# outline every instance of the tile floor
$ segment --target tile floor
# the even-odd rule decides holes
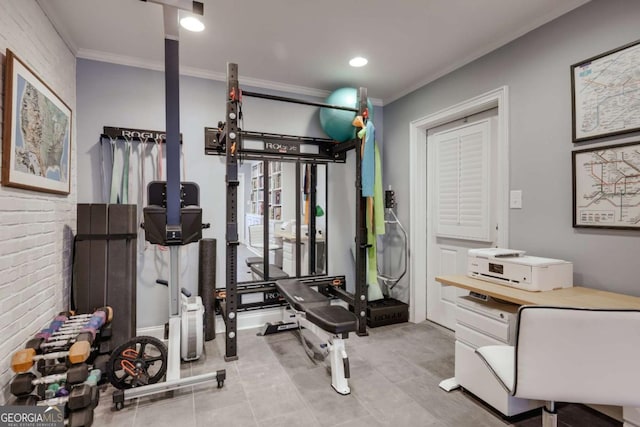
[[[452,332],[427,322],[420,324],[403,324],[371,329],[368,337],[350,336],[347,345],[351,370],[351,395],[340,396],[330,387],[330,376],[323,362],[315,363],[308,358],[294,331],[263,337],[256,336],[257,330],[241,331],[238,336],[238,350],[239,360],[227,363],[223,361],[224,341],[220,335],[214,340],[206,343],[206,354],[198,361],[182,364],[184,376],[226,369],[227,379],[222,389],[217,389],[215,383],[176,391],[173,398],[155,397],[129,401],[122,411],[114,411],[111,407],[111,388],[103,391],[100,404],[96,409],[94,426],[142,426],[149,427],[178,426],[182,427],[205,426],[339,426],[343,427],[372,426],[497,427],[510,425],[520,427],[540,426],[540,416],[536,413],[510,421],[501,418],[468,393],[459,390],[447,393],[437,387],[440,380],[453,376],[454,362],[454,338]],[[622,424],[581,405],[559,405],[559,426],[588,427],[622,426]]]

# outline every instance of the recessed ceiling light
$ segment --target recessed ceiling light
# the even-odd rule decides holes
[[[360,67],[365,66],[368,62],[368,60],[366,58],[362,57],[354,57],[349,61],[349,65],[350,65],[353,67]]]
[[[182,27],[190,31],[196,32],[200,32],[204,30],[205,29],[205,25],[197,18],[192,16],[181,18],[180,23]]]

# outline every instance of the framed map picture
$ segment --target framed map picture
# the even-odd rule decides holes
[[[573,227],[579,227],[628,229],[640,230],[640,141],[623,144],[573,151],[572,163],[573,179]]]
[[[2,158],[2,185],[60,194],[70,194],[70,167],[72,110],[55,93],[55,92],[9,50],[7,50],[6,62]]]
[[[596,138],[616,135],[640,130],[640,63],[640,40],[570,66],[571,67],[573,132],[573,142],[579,142]]]

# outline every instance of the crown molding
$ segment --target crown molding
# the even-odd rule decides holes
[[[159,61],[152,61],[134,57],[95,50],[80,48],[77,52],[76,57],[86,59],[158,71],[164,71],[164,63]],[[253,78],[240,76],[239,81],[244,85],[258,88],[321,98],[325,98],[332,92],[324,90]],[[180,75],[225,82],[227,78],[225,73],[211,71],[194,67],[180,66]],[[383,105],[382,100],[374,98],[370,98],[373,105],[379,106]]]

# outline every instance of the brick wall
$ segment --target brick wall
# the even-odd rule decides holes
[[[13,352],[22,347],[31,336],[48,323],[57,312],[67,307],[71,274],[71,260],[72,238],[75,231],[76,177],[75,123],[76,119],[76,79],[74,54],[69,50],[35,0],[0,0],[0,55],[2,66],[0,93],[4,91],[5,53],[8,47],[50,86],[72,108],[71,192],[70,196],[61,196],[0,186],[0,405],[9,400],[8,384],[13,374],[10,368],[10,359]],[[0,100],[0,123],[2,119],[4,92]]]

